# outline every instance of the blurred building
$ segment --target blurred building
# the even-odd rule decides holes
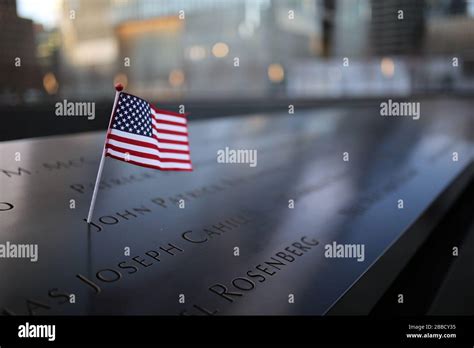
[[[60,57],[61,39],[59,31],[56,29],[46,29],[42,24],[35,24],[34,26],[36,46],[36,55],[39,66],[44,74],[51,73],[58,77],[60,73],[60,63],[61,65]]]
[[[271,63],[266,56],[271,50],[272,41],[269,36],[265,47],[259,47],[266,29],[261,21],[270,21],[263,9],[268,9],[268,1],[207,1],[191,3],[184,1],[169,2],[163,1],[145,2],[135,1],[122,1],[115,11],[118,22],[117,30],[122,57],[131,57],[131,67],[123,70],[129,78],[130,86],[145,94],[178,95],[185,92],[198,97],[220,94],[229,95],[240,90],[244,93],[262,95],[268,87],[266,76],[266,67]],[[214,87],[219,86],[218,92]]]
[[[118,55],[118,48],[114,28],[111,21],[111,0],[97,0],[93,1],[83,0],[65,0],[63,4],[62,13],[60,19],[60,27],[62,44],[61,55],[61,93],[65,95],[86,96],[100,96],[111,89],[113,76]]]
[[[433,0],[429,1],[407,0],[389,0],[385,1],[367,0],[350,1],[340,0],[334,2],[334,13],[329,12],[326,18],[328,27],[332,26],[328,57],[324,59],[301,60],[292,64],[288,76],[287,94],[294,97],[313,98],[341,98],[391,96],[407,96],[415,94],[440,93],[464,93],[474,91],[474,5],[465,0]],[[348,59],[346,66],[343,59]],[[468,5],[472,6],[471,12]]]
[[[2,99],[6,99],[6,102],[13,102],[17,99],[23,100],[28,99],[29,95],[35,91],[41,90],[41,77],[38,63],[36,57],[36,49],[33,25],[31,20],[18,17],[16,9],[16,0],[2,0],[0,3],[0,66],[2,78],[0,80],[0,96],[3,95]]]
[[[318,2],[293,0],[281,2],[272,2],[268,0],[210,0],[196,1],[180,0],[176,1],[156,0],[99,0],[92,3],[86,0],[64,1],[61,29],[63,37],[64,78],[66,86],[61,90],[68,94],[74,89],[91,96],[109,90],[114,79],[126,83],[129,90],[146,97],[176,98],[184,95],[195,98],[224,96],[229,97],[237,93],[240,97],[261,97],[269,94],[285,92],[285,70],[294,59],[317,56],[322,50],[320,26],[316,9]],[[76,16],[71,19],[71,12]]]
[[[424,29],[425,1],[401,0],[387,0],[381,1],[371,0],[371,10],[372,14],[370,31],[371,47],[372,52],[376,55],[412,55],[420,52],[423,39]]]
[[[337,98],[450,91],[474,91],[474,6],[465,0],[277,0],[63,0],[58,29],[45,29],[37,24],[33,35],[32,21],[17,17],[13,0],[3,0],[0,4],[2,20],[0,37],[4,48],[0,54],[0,61],[5,78],[0,86],[0,93],[8,89],[23,94],[30,89],[45,91],[52,95],[60,94],[66,98],[110,99],[113,83],[120,80],[130,92],[151,99],[190,99],[211,100],[217,98],[276,98],[280,97]],[[24,70],[20,75],[12,63],[15,56],[21,56]],[[455,56],[458,64],[454,69],[452,61]],[[350,61],[347,67],[343,65],[345,57]]]

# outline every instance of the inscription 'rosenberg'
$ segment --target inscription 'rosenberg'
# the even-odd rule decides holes
[[[255,289],[257,283],[262,283],[293,262],[299,257],[303,255],[319,244],[318,240],[303,236],[299,242],[295,242],[276,253],[266,261],[255,266],[246,272],[246,276],[240,276],[235,278],[227,285],[217,283],[209,287],[209,291],[230,302],[234,302],[235,299],[244,296],[245,293]]]
[[[38,244],[13,244],[8,241],[4,244],[0,244],[0,258],[25,258],[30,259],[31,262],[36,262],[38,259]]]

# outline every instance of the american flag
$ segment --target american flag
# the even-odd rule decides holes
[[[192,171],[187,130],[187,120],[185,115],[158,109],[141,98],[121,92],[118,98],[106,138],[106,156],[141,166],[162,170]]]

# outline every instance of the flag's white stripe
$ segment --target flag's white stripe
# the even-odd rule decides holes
[[[153,125],[159,130],[160,129],[173,131],[180,132],[187,132],[187,127],[183,126],[170,125],[166,124],[160,123],[154,120],[152,120]]]
[[[158,113],[151,109],[151,112],[154,117],[158,120],[163,120],[168,121],[185,124],[187,123],[187,121],[185,117],[174,116],[165,114]]]
[[[179,150],[185,151],[189,151],[189,146],[187,145],[176,144],[172,144],[160,142],[157,141],[158,146],[162,149]]]
[[[145,142],[153,144],[156,144],[156,139],[155,139],[151,137],[133,134],[133,133],[124,132],[119,130],[113,129],[111,129],[111,134],[114,134],[121,137],[128,138],[134,140]]]
[[[188,137],[186,136],[175,135],[171,134],[161,133],[155,129],[153,129],[153,134],[154,134],[158,137],[163,139],[170,140],[186,142],[188,141]]]
[[[170,169],[170,168],[191,169],[191,164],[187,163],[165,162],[161,162],[157,160],[144,158],[132,155],[125,155],[125,153],[119,152],[108,148],[107,153],[123,159],[127,158],[128,160],[149,165]]]
[[[112,129],[110,133],[124,138],[128,138],[134,140],[141,141],[153,144],[163,149],[169,149],[176,150],[189,151],[189,147],[188,145],[180,144],[172,144],[168,143],[160,142],[155,138],[144,136],[134,134],[117,130],[116,129]]]
[[[108,142],[109,144],[125,149],[159,156],[160,158],[175,159],[186,160],[190,160],[190,156],[187,154],[181,154],[173,153],[161,152],[157,149],[134,145],[112,139],[109,139]]]

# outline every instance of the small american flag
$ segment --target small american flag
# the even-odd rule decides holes
[[[118,98],[106,138],[105,154],[110,157],[140,166],[163,170],[192,171],[187,130],[187,120],[185,115],[158,109],[141,98],[121,92]]]

